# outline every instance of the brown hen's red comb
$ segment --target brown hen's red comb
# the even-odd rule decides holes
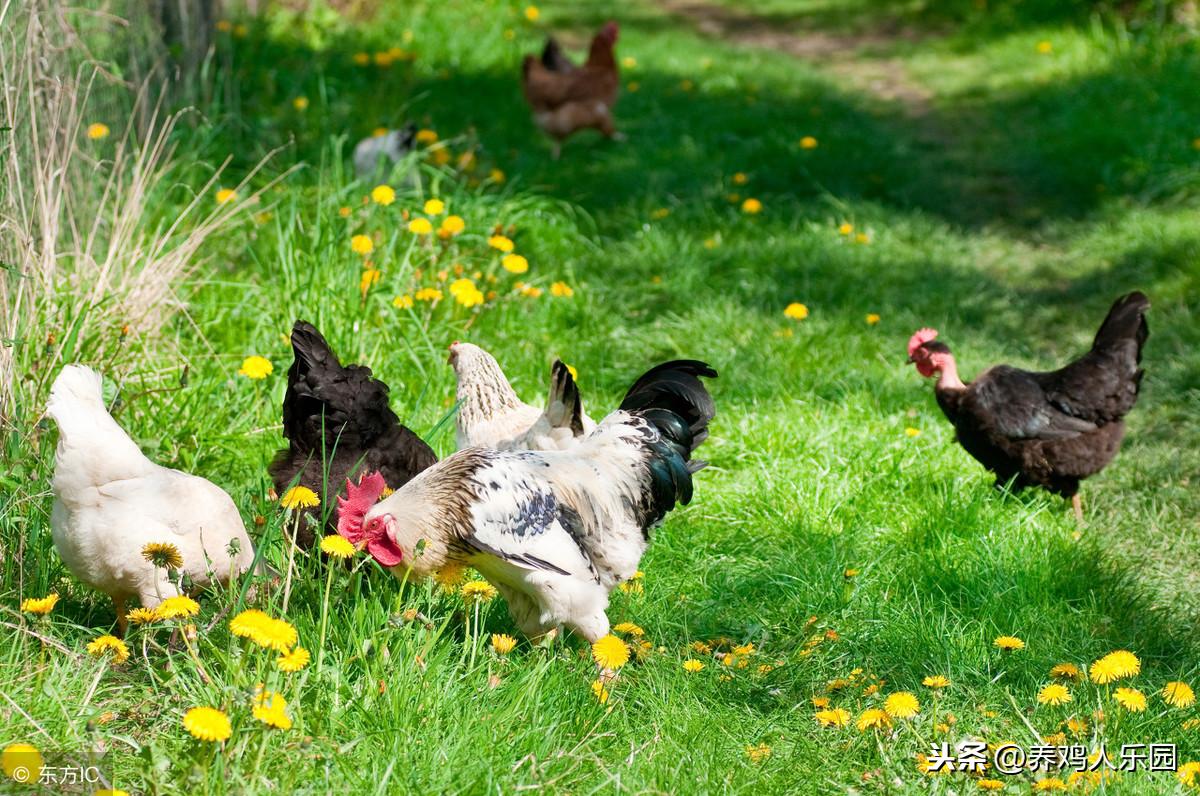
[[[922,328],[912,335],[908,343],[908,353],[910,358],[920,346],[925,343],[934,340],[938,335],[937,330],[929,328]]]
[[[362,476],[357,486],[347,478],[346,485],[347,497],[338,496],[338,534],[356,545],[365,540],[365,533],[363,529],[363,522],[366,514],[378,501],[387,486],[384,477],[377,471]]]

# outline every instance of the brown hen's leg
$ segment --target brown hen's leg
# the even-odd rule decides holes
[[[1082,503],[1080,495],[1077,493],[1071,498],[1073,510],[1077,523],[1082,524],[1084,520],[1082,508]]]

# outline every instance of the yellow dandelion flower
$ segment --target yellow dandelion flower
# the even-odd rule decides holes
[[[1062,685],[1057,683],[1053,683],[1045,686],[1037,693],[1037,701],[1041,704],[1045,704],[1057,706],[1071,702],[1073,698],[1068,689]]]
[[[748,758],[753,762],[757,763],[771,756],[772,750],[770,746],[766,744],[762,744],[755,746],[747,746],[745,751]]]
[[[1116,680],[1137,675],[1140,671],[1140,662],[1134,654],[1123,650],[1119,650],[1108,654],[1094,662],[1089,668],[1089,676],[1092,682],[1103,685],[1110,683]]]
[[[177,569],[183,566],[183,559],[178,547],[174,543],[164,542],[151,542],[142,547],[141,554],[146,561],[157,567],[167,569]]]
[[[496,597],[498,593],[494,586],[485,580],[473,580],[463,584],[460,591],[463,597],[468,601],[487,602]]]
[[[459,585],[463,580],[465,576],[465,568],[457,565],[449,565],[440,569],[434,573],[434,579],[446,593],[456,592]]]
[[[539,9],[533,5],[529,5],[524,10],[524,17],[530,22],[536,22],[540,15]]]
[[[763,205],[761,201],[755,198],[747,198],[742,202],[741,207],[742,212],[749,214],[759,214],[763,209]]]
[[[494,235],[489,237],[487,242],[490,247],[498,250],[504,253],[512,253],[515,247],[513,241],[505,236],[501,235]]]
[[[942,675],[932,675],[924,678],[922,682],[923,685],[932,689],[940,689],[948,687],[950,683],[949,679]]]
[[[539,287],[532,285],[522,285],[520,288],[521,295],[531,298],[540,298],[543,294],[543,290]]]
[[[1067,727],[1074,735],[1079,736],[1086,734],[1089,728],[1088,722],[1084,719],[1076,717],[1072,717],[1067,722]]]
[[[273,650],[282,654],[288,653],[297,644],[298,634],[294,626],[284,620],[271,617],[263,611],[256,609],[247,609],[236,616],[228,623],[232,635],[248,639],[259,647]]]
[[[167,598],[160,603],[153,611],[160,620],[169,620],[194,617],[199,613],[200,607],[196,601],[189,597],[180,595]]]
[[[1189,761],[1179,766],[1176,773],[1178,779],[1184,786],[1195,786],[1200,785],[1200,762],[1196,761]]]
[[[913,693],[901,691],[890,694],[885,700],[884,709],[888,716],[901,719],[909,718],[919,713],[920,709],[919,701]]]
[[[711,645],[703,641],[695,641],[691,643],[690,648],[700,654],[707,654],[711,653],[712,649]]]
[[[411,309],[414,305],[414,300],[412,296],[413,295],[405,294],[394,298],[392,303],[395,308],[400,309]]]
[[[469,289],[463,290],[453,294],[456,302],[465,307],[470,307],[483,304],[485,300],[485,295],[478,289],[472,285]]]
[[[748,177],[745,173],[737,172],[732,177],[732,182],[737,185],[745,185],[748,181]]]
[[[369,236],[362,234],[358,234],[351,237],[351,248],[353,252],[364,256],[371,253],[375,248],[372,240]]]
[[[1065,782],[1059,778],[1055,777],[1050,777],[1033,783],[1031,788],[1033,792],[1067,791],[1067,786]]]
[[[494,167],[489,174],[489,179],[494,182],[499,183],[504,183],[506,180],[506,175],[504,171]]]
[[[506,634],[491,634],[491,647],[498,655],[507,655],[515,648],[516,642],[515,638]]]
[[[151,623],[158,620],[159,616],[155,610],[139,607],[127,613],[126,617],[127,621],[136,625],[143,625]]]
[[[682,664],[682,668],[689,673],[697,673],[705,668],[705,664],[699,660],[693,659],[687,659]]]
[[[436,288],[429,287],[418,290],[414,295],[415,300],[420,301],[426,301],[436,303],[443,299],[443,295],[442,291]]]
[[[194,737],[199,740],[209,742],[223,742],[231,736],[232,728],[228,716],[223,712],[217,709],[209,707],[193,707],[184,714],[183,723],[186,730]]]
[[[600,704],[605,704],[608,700],[610,695],[608,690],[603,682],[599,680],[591,682],[591,691]]]
[[[886,729],[891,727],[891,719],[885,711],[880,709],[867,709],[862,712],[857,720],[856,725],[859,731],[865,731],[869,729]]]
[[[650,214],[652,220],[660,220],[669,216],[671,211],[667,208],[658,208]]]
[[[1053,46],[1050,41],[1041,41],[1036,44],[1036,49],[1039,54],[1048,54],[1052,52]]]
[[[37,615],[47,615],[52,611],[59,599],[58,593],[51,593],[45,597],[39,598],[27,598],[22,601],[20,607],[21,612]]]
[[[1071,663],[1061,663],[1053,666],[1050,671],[1051,676],[1060,679],[1069,679],[1076,680],[1082,678],[1082,672],[1077,666]]]
[[[321,551],[334,558],[343,559],[351,557],[356,553],[356,549],[353,544],[343,537],[336,534],[331,534],[323,537],[320,544]]]
[[[100,140],[110,136],[110,128],[105,124],[96,122],[89,125],[86,130],[87,137],[91,140]]]
[[[573,289],[566,283],[562,281],[556,281],[551,285],[550,290],[551,295],[555,297],[563,297],[568,298],[573,297],[574,293]]]
[[[1139,690],[1132,688],[1122,687],[1116,689],[1113,695],[1114,700],[1125,709],[1132,712],[1142,712],[1146,710],[1147,702],[1145,695]]]
[[[853,225],[848,222],[843,222],[838,228],[838,233],[844,236],[848,236],[852,233],[854,229]]]
[[[371,61],[371,55],[365,52],[357,52],[352,57],[353,62],[357,65],[362,66],[368,65]]]
[[[351,215],[352,211],[350,207],[346,206],[341,206],[338,211],[339,216],[343,218],[347,218]]]
[[[855,237],[855,241],[860,244],[870,244],[870,236],[865,233],[858,233]]]
[[[794,302],[788,305],[784,311],[785,317],[795,320],[802,320],[807,318],[809,314],[809,309],[802,303]]]
[[[366,268],[361,273],[360,278],[359,291],[365,296],[371,286],[379,282],[381,278],[381,272],[375,268]]]
[[[799,144],[802,149],[809,150],[817,148],[819,144],[818,140],[812,136],[803,136],[800,140]]]
[[[255,380],[260,380],[264,379],[273,372],[273,365],[269,360],[261,356],[254,355],[244,359],[242,364],[237,373],[250,379]]]
[[[391,205],[395,200],[395,191],[390,185],[382,184],[375,187],[370,194],[371,200],[376,203],[385,206]]]
[[[99,658],[106,656],[110,656],[113,663],[120,664],[126,661],[131,655],[125,642],[111,635],[105,634],[87,644],[87,651],[91,656]]]
[[[433,198],[425,201],[423,208],[424,213],[431,216],[436,216],[442,214],[445,210],[445,205],[443,201],[439,199]]]
[[[621,639],[613,635],[609,634],[596,641],[592,646],[592,655],[597,664],[606,669],[619,669],[629,661],[629,649]]]
[[[298,111],[304,112],[309,106],[309,101],[307,97],[303,96],[297,96],[292,103],[294,108]]]
[[[821,727],[835,727],[839,728],[847,726],[851,719],[851,715],[849,711],[843,708],[836,708],[832,709],[823,709],[816,712],[815,718]]]
[[[215,26],[218,31],[225,32],[227,33],[232,31],[233,27],[233,23],[231,21],[222,19],[218,21]]]
[[[459,234],[465,230],[465,220],[461,217],[457,215],[449,215],[442,220],[439,229],[439,233],[443,233],[447,236],[453,236]]]
[[[916,437],[921,435],[921,430],[914,427],[906,427],[904,430],[905,435],[909,437]]]
[[[1024,648],[1025,644],[1020,638],[1013,636],[1000,636],[995,639],[993,643],[995,647],[1007,652],[1020,650]],[[912,433],[908,436],[914,436]]]
[[[297,485],[287,490],[280,500],[281,506],[286,509],[299,509],[316,507],[320,505],[320,499],[316,492],[308,488],[301,485]]]
[[[261,691],[255,698],[252,708],[252,714],[255,719],[271,727],[282,730],[292,729],[292,721],[286,712],[287,702],[281,693],[269,691]]]
[[[309,651],[302,647],[297,646],[291,651],[276,658],[276,667],[281,671],[288,673],[296,672],[304,668],[309,662],[311,658]]]
[[[39,782],[41,771],[45,764],[43,756],[35,746],[27,743],[14,743],[5,747],[0,754],[0,767],[9,778],[19,783],[35,785]]]
[[[509,272],[515,274],[521,274],[526,273],[529,269],[529,265],[527,259],[520,255],[510,253],[504,256],[501,261],[502,266]]]
[[[874,313],[869,313],[865,316],[865,320],[868,325],[876,325],[880,322],[881,318],[880,314]]]
[[[1182,708],[1191,706],[1195,701],[1195,696],[1193,690],[1188,684],[1178,681],[1173,681],[1166,684],[1162,690],[1161,694],[1164,700],[1173,707]]]
[[[613,630],[619,633],[637,636],[643,636],[645,632],[643,628],[636,624],[631,622],[623,622],[614,626]]]
[[[426,218],[415,218],[409,222],[408,229],[411,233],[422,236],[431,234],[433,231],[432,223]]]
[[[975,783],[980,790],[989,791],[995,791],[1004,790],[1005,784],[1003,781],[995,779],[980,779]]]
[[[425,144],[427,145],[435,143],[439,140],[438,135],[433,129],[419,129],[415,136],[415,140],[419,143]]]
[[[234,189],[222,188],[217,191],[215,199],[218,204],[226,204],[226,203],[237,200],[237,194]]]

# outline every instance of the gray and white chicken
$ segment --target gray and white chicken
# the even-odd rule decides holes
[[[700,377],[716,377],[716,371],[701,362],[681,361],[662,364],[632,386],[621,406],[569,451],[501,451],[478,447],[464,449],[429,468],[381,502],[383,478],[374,474],[347,486],[347,498],[339,500],[339,533],[398,576],[419,578],[449,566],[473,566],[503,594],[513,620],[524,634],[536,639],[564,624],[592,643],[609,633],[607,610],[611,590],[635,574],[653,528],[675,506],[692,500],[694,474],[706,465],[690,457],[705,439],[716,408]]]

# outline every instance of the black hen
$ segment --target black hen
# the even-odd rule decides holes
[[[938,332],[923,328],[909,340],[909,356],[923,376],[939,375],[935,392],[940,407],[956,428],[958,441],[971,455],[996,474],[998,486],[1011,481],[1015,488],[1038,486],[1072,499],[1077,517],[1082,515],[1077,494],[1081,480],[1102,470],[1116,455],[1125,432],[1123,418],[1136,403],[1143,372],[1140,367],[1142,348],[1149,334],[1145,314],[1151,303],[1142,292],[1134,292],[1117,299],[1096,335],[1091,351],[1062,369],[1049,372],[1029,372],[1005,365],[993,366],[967,385],[959,379],[954,358],[947,346],[934,340]]]
[[[402,425],[388,404],[388,387],[363,365],[343,366],[315,327],[299,319],[294,325],[291,338],[294,354],[283,405],[283,433],[290,446],[279,451],[268,470],[279,493],[298,483],[321,494],[329,530],[336,530],[337,519],[332,496],[356,472],[380,471],[389,487],[395,490],[438,461],[435,453],[416,433]],[[315,531],[303,522],[296,535],[297,545],[307,549],[313,545]]]

